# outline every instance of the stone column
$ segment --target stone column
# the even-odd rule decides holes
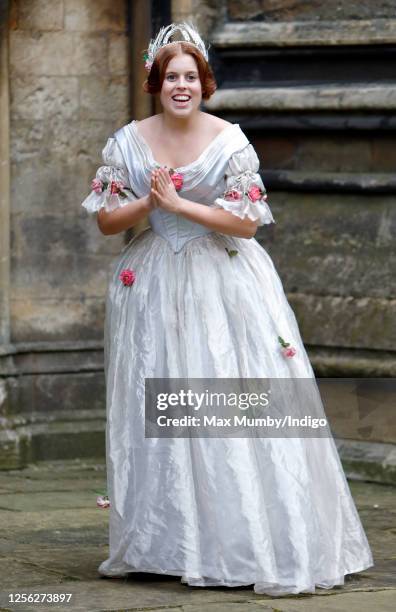
[[[8,343],[10,338],[9,291],[9,282],[10,260],[9,254],[10,242],[9,238],[10,228],[9,218],[10,202],[10,175],[9,152],[9,101],[8,70],[8,1],[3,1],[0,5],[0,183],[1,187],[0,192],[0,344]]]

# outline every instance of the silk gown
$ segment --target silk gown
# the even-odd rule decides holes
[[[292,310],[286,298],[280,278],[268,253],[255,239],[245,239],[218,233],[158,207],[149,214],[150,227],[134,237],[113,262],[106,300],[105,340],[107,489],[111,505],[109,520],[109,555],[97,569],[102,576],[123,576],[131,572],[148,572],[180,576],[182,583],[194,586],[230,586],[253,585],[254,591],[274,596],[301,592],[314,593],[316,587],[328,588],[344,584],[344,575],[373,566],[372,554],[346,479],[333,438],[144,438],[144,378],[315,378]],[[254,149],[237,123],[228,125],[193,162],[176,170],[183,175],[182,197],[209,206],[220,207],[241,218],[250,217],[261,225],[275,222],[266,199],[266,191],[259,174],[259,161]],[[150,174],[157,164],[150,147],[141,135],[136,120],[117,130],[108,140],[95,178],[102,181],[103,191],[92,191],[81,205],[90,213],[118,208],[148,194],[150,187]],[[125,287],[118,276],[125,267],[134,270],[137,278],[131,287]],[[285,358],[279,344],[279,334],[297,349],[293,358]],[[111,181],[122,181],[125,198],[110,191]],[[253,202],[247,195],[252,184],[261,188],[261,198]],[[228,195],[235,190],[243,196],[237,201]],[[229,250],[236,250],[238,255],[230,257]]]

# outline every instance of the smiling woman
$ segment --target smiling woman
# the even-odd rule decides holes
[[[150,72],[157,69],[160,80],[160,101],[164,112],[139,122],[139,131],[136,127],[136,121],[132,121],[128,127],[134,130],[134,137],[140,137],[140,145],[147,148],[147,153],[154,167],[152,171],[150,199],[141,199],[134,207],[136,216],[127,211],[112,211],[100,210],[98,216],[99,227],[104,234],[117,233],[131,226],[131,219],[135,223],[149,212],[151,225],[155,219],[152,213],[153,208],[160,208],[202,225],[209,229],[242,238],[250,238],[255,235],[257,228],[256,218],[251,215],[228,214],[229,205],[208,207],[189,197],[185,199],[172,192],[172,183],[164,187],[166,193],[159,193],[157,182],[160,178],[158,166],[180,170],[190,169],[212,150],[211,145],[217,142],[217,137],[228,127],[236,127],[228,122],[198,110],[202,100],[203,88],[214,87],[213,75],[209,65],[201,56],[199,64],[196,59],[197,51],[192,44],[186,44],[187,53],[183,52],[182,43],[176,42],[169,45],[170,49],[165,53],[166,46],[161,51],[165,54],[162,61],[154,60]],[[180,96],[184,97],[187,101],[180,101]],[[212,90],[207,89],[207,94]]]
[[[143,86],[144,91],[153,95],[160,93],[166,72],[172,74],[171,69],[167,71],[168,65],[172,58],[179,54],[190,55],[194,60],[192,71],[195,75],[194,78],[197,78],[198,71],[199,81],[202,88],[202,99],[208,100],[215,91],[217,87],[214,75],[209,63],[205,59],[196,47],[192,44],[184,41],[169,44],[161,48],[158,52],[153,63],[148,77]],[[175,76],[171,76],[171,80],[174,82]]]
[[[214,93],[215,83],[204,44],[198,33],[187,24],[174,24],[162,30],[148,48],[146,92],[160,97],[163,112],[139,122],[131,121],[108,139],[91,193],[82,204],[90,213],[98,212],[98,224],[104,234],[117,233],[135,225],[148,212],[150,227],[133,238],[117,258],[112,269],[106,302],[105,345],[107,420],[106,432],[107,478],[110,503],[110,552],[97,570],[104,576],[123,576],[131,572],[150,572],[180,576],[183,583],[198,587],[254,585],[255,592],[274,595],[315,591],[316,586],[327,588],[344,583],[344,575],[372,566],[371,552],[350,493],[332,437],[268,437],[257,431],[239,431],[238,437],[188,436],[184,431],[146,438],[146,380],[177,379],[185,390],[186,379],[261,379],[266,390],[268,379],[291,379],[293,406],[281,393],[275,409],[278,417],[292,413],[305,414],[309,394],[294,379],[313,379],[316,414],[323,414],[323,408],[298,325],[270,256],[254,238],[257,227],[274,223],[256,153],[238,124],[232,124],[199,110],[201,101]],[[169,34],[179,31],[188,42],[169,42]]]

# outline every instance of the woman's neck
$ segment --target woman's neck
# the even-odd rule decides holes
[[[201,120],[201,111],[198,111],[193,114],[187,117],[180,118],[173,116],[168,113],[160,113],[160,120],[161,126],[163,131],[168,132],[183,134],[197,130],[200,124]]]

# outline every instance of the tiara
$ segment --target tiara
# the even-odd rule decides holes
[[[176,41],[170,41],[170,39],[177,31],[181,34],[183,41],[188,42],[196,46],[208,62],[208,50],[198,32],[191,22],[183,22],[181,23],[173,23],[160,29],[156,37],[150,41],[147,51],[144,55],[145,67],[148,72],[150,71],[156,55],[161,48],[166,45],[175,42],[181,42],[180,40]]]

